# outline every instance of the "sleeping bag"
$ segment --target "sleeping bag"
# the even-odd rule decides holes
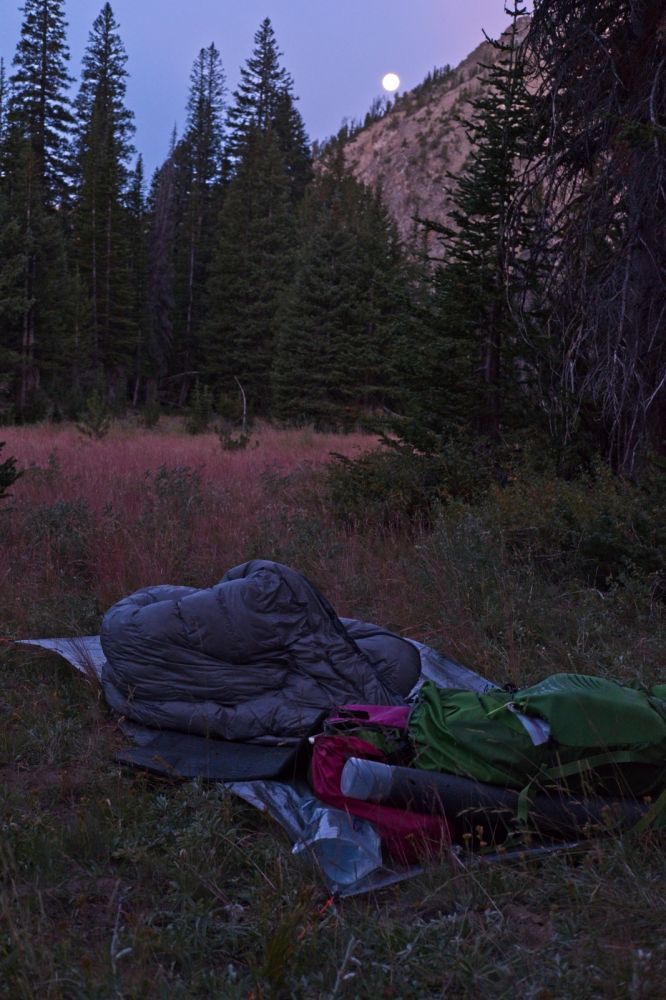
[[[164,585],[140,590],[115,604],[102,619],[101,641],[106,661],[101,674],[106,701],[118,713],[142,725],[234,740],[252,740],[268,737],[298,737],[308,733],[323,711],[347,702],[383,705],[402,704],[419,677],[420,655],[411,642],[371,624],[338,618],[328,601],[303,575],[279,563],[255,560],[231,569],[218,584],[206,589]]]

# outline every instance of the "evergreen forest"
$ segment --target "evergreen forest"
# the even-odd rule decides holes
[[[111,5],[107,1],[92,25],[78,83],[72,79],[64,0],[25,0],[21,33],[11,67],[0,64],[0,418],[4,423],[75,419],[93,405],[112,413],[173,411],[215,413],[232,425],[246,417],[327,429],[380,428],[402,455],[495,470],[495,479],[511,475],[506,450],[546,452],[564,475],[591,465],[597,458],[633,480],[664,451],[666,424],[666,252],[666,29],[660,0],[537,0],[526,32],[519,0],[507,8],[508,26],[464,124],[473,148],[461,176],[448,178],[456,196],[451,218],[417,220],[438,246],[432,257],[402,245],[379,192],[357,182],[344,165],[348,128],[313,152],[271,21],[261,22],[235,92],[229,93],[216,44],[202,48],[192,66],[184,130],[172,135],[166,159],[148,179],[134,144],[133,113],[126,103],[127,57]],[[448,70],[425,81],[433,88]]]

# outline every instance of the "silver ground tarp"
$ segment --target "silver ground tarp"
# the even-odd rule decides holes
[[[422,868],[390,868],[383,863],[380,838],[371,823],[319,802],[305,784],[263,780],[226,783],[220,786],[273,817],[286,830],[292,842],[294,854],[307,854],[316,861],[331,892],[342,896],[353,895],[381,888],[421,872]],[[441,687],[473,690],[482,693],[495,686],[478,674],[442,656],[430,647],[414,642],[421,655],[422,676],[409,697],[414,696],[425,679],[429,679]],[[90,679],[100,678],[105,660],[99,636],[20,640],[21,644],[40,647],[57,654]],[[139,743],[147,731],[137,727],[127,726],[124,731]]]

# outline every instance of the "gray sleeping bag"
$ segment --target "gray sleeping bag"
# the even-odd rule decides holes
[[[376,626],[338,618],[330,604],[308,580],[287,566],[267,561],[252,561],[231,569],[219,583],[207,589],[161,586],[140,590],[114,605],[104,617],[100,638],[106,660],[101,677],[105,696],[113,710],[142,725],[234,740],[300,736],[308,732],[322,711],[343,703],[402,704],[421,672],[419,652],[411,643]]]

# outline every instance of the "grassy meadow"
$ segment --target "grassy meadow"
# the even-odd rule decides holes
[[[666,974],[666,870],[663,835],[592,841],[578,854],[496,866],[443,861],[415,880],[358,899],[332,900],[312,867],[291,855],[285,834],[269,818],[209,784],[170,782],[120,768],[112,758],[123,739],[94,686],[52,655],[11,646],[14,638],[95,633],[108,605],[141,586],[166,582],[208,586],[236,563],[255,557],[285,561],[317,582],[339,613],[375,621],[434,646],[497,681],[524,684],[560,670],[600,673],[620,679],[663,680],[666,645],[662,579],[651,556],[663,531],[663,500],[655,493],[634,516],[635,495],[601,475],[593,482],[561,483],[543,474],[522,478],[469,504],[453,499],[423,523],[359,514],[344,516],[331,491],[331,452],[356,458],[378,447],[375,437],[259,427],[245,450],[224,450],[216,433],[189,436],[175,420],[150,431],[119,423],[101,440],[88,440],[70,425],[3,428],[0,437],[25,473],[0,505],[0,637],[0,779],[0,996],[11,998],[305,998],[519,997],[540,1000],[663,997]]]

